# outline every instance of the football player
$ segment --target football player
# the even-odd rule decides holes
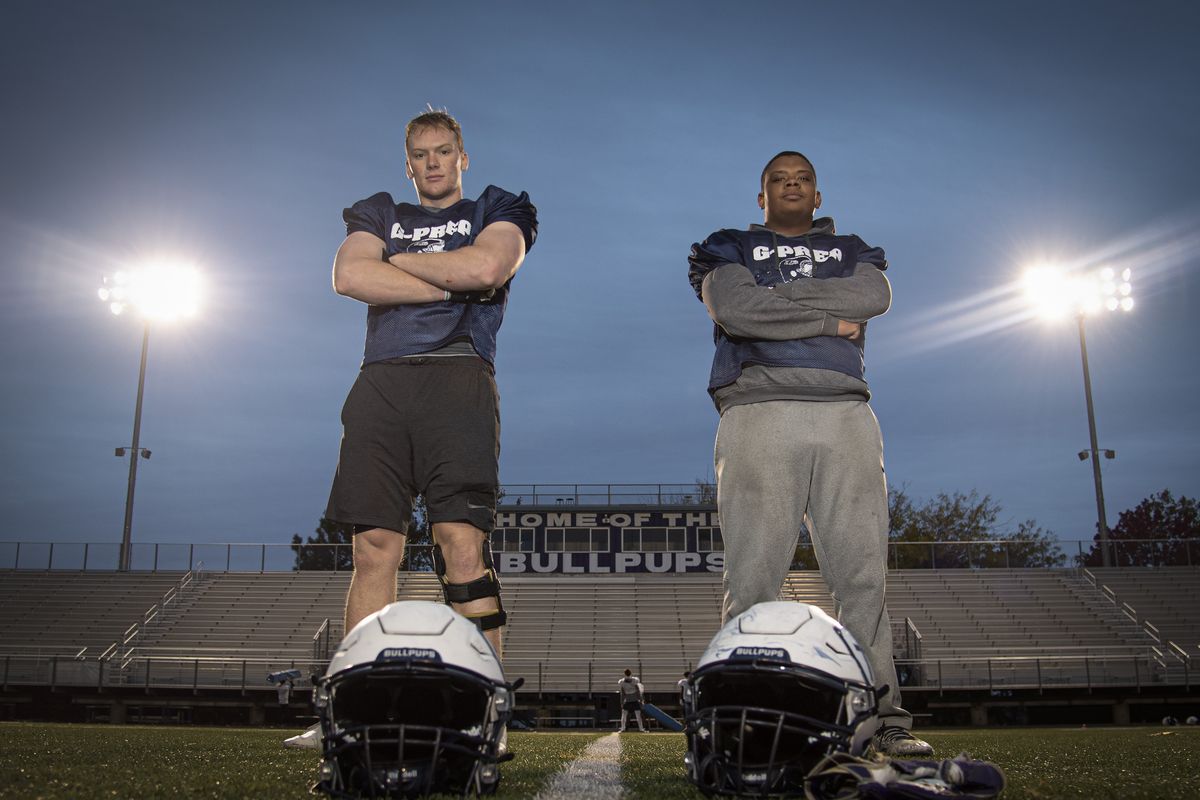
[[[345,631],[395,599],[396,580],[417,494],[425,497],[433,533],[435,566],[448,603],[478,624],[499,654],[505,616],[487,542],[497,502],[499,434],[497,391],[493,376],[497,333],[504,315],[510,283],[537,235],[536,210],[525,193],[518,196],[490,185],[477,200],[463,199],[463,175],[469,165],[459,124],[448,112],[430,110],[407,124],[405,173],[416,189],[417,203],[396,203],[390,194],[380,192],[344,210],[347,236],[336,254],[333,272],[334,291],[367,304],[367,333],[363,366],[342,410],[344,433],[326,518],[354,525],[354,573],[346,604]]]
[[[517,195],[489,185],[477,199],[464,199],[463,176],[470,164],[458,122],[448,112],[431,109],[408,122],[405,138],[405,174],[416,190],[416,203],[397,202],[386,191],[357,202],[342,212],[348,234],[335,255],[333,290],[366,305],[366,355],[341,412],[343,431],[338,464],[325,517],[353,526],[353,574],[345,608],[344,631],[396,599],[396,579],[418,494],[424,497],[435,544],[432,557],[446,603],[477,624],[498,654],[502,652],[501,629],[506,621],[487,537],[492,528],[498,493],[499,413],[494,371],[497,333],[504,316],[510,284],[537,235],[536,209],[525,192]]]
[[[884,252],[853,235],[837,234],[832,218],[813,219],[822,202],[814,166],[805,155],[789,150],[773,156],[762,170],[757,200],[765,221],[746,230],[723,229],[691,248],[689,280],[714,322],[715,351],[708,389],[720,415],[715,451],[718,508],[725,547],[723,620],[729,620],[756,604],[776,599],[790,565],[800,529],[806,524],[840,619],[867,651],[877,679],[891,690],[879,698],[881,726],[873,743],[881,754],[907,757],[931,754],[931,746],[910,734],[912,716],[901,707],[885,599],[888,510],[881,437],[864,376],[864,342],[868,320],[886,312],[892,300]]]

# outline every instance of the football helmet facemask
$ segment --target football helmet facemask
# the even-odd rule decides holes
[[[323,737],[323,760],[317,789],[338,798],[417,798],[433,793],[492,794],[499,783],[499,763],[510,758],[502,741],[513,710],[515,691],[523,681],[507,683],[495,651],[474,623],[442,604],[419,600],[394,603],[360,621],[341,641],[324,676],[315,681],[314,698]]]
[[[759,603],[728,622],[712,640],[682,691],[688,746],[685,764],[689,779],[707,794],[762,797],[803,796],[804,777],[821,760],[834,752],[862,755],[877,724],[877,693],[867,655],[851,634],[817,606],[792,602]]]

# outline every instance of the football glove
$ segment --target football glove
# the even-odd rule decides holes
[[[971,759],[965,754],[941,761],[888,759],[866,760],[843,754],[834,754],[821,761],[805,779],[805,797],[809,800],[938,800],[944,798],[962,798],[985,800],[998,797],[1005,785],[1004,773],[992,763]]]

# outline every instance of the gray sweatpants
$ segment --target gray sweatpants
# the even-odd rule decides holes
[[[792,560],[802,523],[807,522],[823,578],[831,591],[837,618],[867,651],[877,686],[886,684],[891,689],[880,701],[881,722],[911,728],[911,715],[901,707],[885,593],[888,520],[887,492],[879,425],[866,401],[812,402],[783,400],[732,406],[722,413],[716,440],[715,453],[719,516],[725,549],[723,622],[756,604],[777,599]]]

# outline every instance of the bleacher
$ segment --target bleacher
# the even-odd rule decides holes
[[[684,665],[698,657],[718,625],[720,580],[717,576],[657,576],[504,578],[504,601],[510,617],[503,642],[508,673],[525,677],[530,689],[548,692],[587,691],[590,679],[595,691],[615,681],[626,667],[639,670],[648,686],[674,686]],[[313,633],[328,618],[334,644],[340,636],[342,611],[350,576],[346,573],[212,574],[176,608],[168,624],[160,624],[139,642],[138,653],[161,658],[227,654],[301,662],[310,660]],[[440,589],[432,573],[399,573],[398,599],[440,601]]]
[[[1163,641],[1173,641],[1193,656],[1200,656],[1200,614],[1196,613],[1200,605],[1200,567],[1159,567],[1155,568],[1089,568],[1098,588],[1108,587],[1120,608],[1129,607],[1139,622],[1148,621],[1157,629]]]
[[[0,573],[0,646],[7,653],[26,652],[75,656],[83,650],[86,657],[97,657],[112,643],[119,640],[130,625],[143,619],[143,614],[181,580],[183,572],[167,572],[130,574],[111,572],[54,572],[6,570]]]
[[[1074,570],[991,569],[987,570],[912,570],[889,574],[889,607],[894,617],[903,613],[921,633],[920,653],[925,663],[920,681],[928,685],[977,685],[1133,683],[1146,678],[1147,667],[1137,661],[1148,654],[1149,641],[1134,625],[1096,597],[1094,590],[1080,582]]]
[[[685,669],[694,664],[719,626],[720,576],[627,575],[607,577],[536,577],[504,579],[504,601],[511,619],[505,634],[505,665],[510,674],[524,676],[530,689],[547,692],[580,691],[612,691],[626,668],[636,672],[650,692],[672,690]]]
[[[888,573],[889,607],[894,624],[909,619],[920,636],[921,671],[913,673],[924,686],[1039,683],[1046,678],[1067,682],[1140,680],[1129,657],[1147,651],[1147,636],[1071,569],[898,570]],[[649,691],[672,691],[683,670],[693,666],[718,626],[721,592],[719,574],[627,574],[602,576],[524,576],[503,578],[510,621],[505,633],[505,662],[508,675],[525,677],[527,690],[546,692],[608,692],[626,667],[638,672]],[[342,572],[210,573],[183,592],[145,628],[135,644],[135,655],[160,659],[274,659],[282,664],[311,662],[313,635],[325,619],[333,621],[331,640],[336,643],[349,574]],[[179,573],[93,573],[0,571],[0,656],[31,648],[41,653],[73,656],[86,645],[89,658],[102,652],[181,578]],[[1163,631],[1179,629],[1194,649],[1196,620],[1178,620],[1200,590],[1200,568],[1100,571],[1104,583],[1119,587],[1147,620],[1161,609]],[[832,603],[818,572],[790,573],[781,596],[818,605],[832,613]],[[431,573],[400,573],[399,598],[440,600],[436,579]],[[238,676],[225,669],[222,680],[234,684]]]
[[[139,644],[141,651],[161,655],[185,655],[191,652],[207,655],[230,653],[303,659],[310,657],[314,632],[326,618],[340,618],[349,578],[349,573],[327,572],[293,572],[289,573],[222,573],[207,575],[174,612],[168,624],[152,627]]]
[[[1092,649],[1138,647],[1145,644],[1135,629],[1094,609],[1081,600],[1080,588],[1068,572],[1034,569],[1014,570],[947,571],[919,570],[894,572],[889,578],[889,608],[912,619],[923,636],[922,653],[927,657],[962,655],[973,653],[1017,653],[1035,655]]]

